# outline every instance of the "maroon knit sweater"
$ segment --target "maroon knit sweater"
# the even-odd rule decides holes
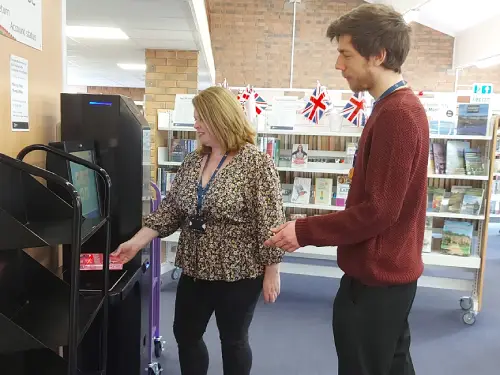
[[[425,111],[419,100],[409,88],[403,88],[387,96],[377,103],[364,129],[358,145],[358,153],[351,186],[344,211],[296,220],[296,235],[300,245],[331,246],[338,246],[338,264],[345,274],[354,278],[367,285],[385,285],[409,283],[418,279],[423,271],[422,253],[427,203],[427,171],[429,147],[429,126]]]

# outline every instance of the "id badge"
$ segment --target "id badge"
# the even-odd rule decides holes
[[[206,224],[202,217],[196,216],[192,216],[194,217],[189,217],[188,222],[189,229],[191,229],[201,233],[204,233],[206,229]]]

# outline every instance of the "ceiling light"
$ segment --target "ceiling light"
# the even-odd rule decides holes
[[[73,38],[99,39],[130,39],[122,30],[118,28],[104,27],[97,27],[75,26],[66,26],[66,36]]]
[[[121,68],[125,70],[129,70],[144,71],[146,70],[146,64],[130,64],[118,63],[117,65]]]
[[[491,67],[495,65],[499,65],[500,63],[500,55],[496,55],[484,59],[478,60],[474,65],[481,69]]]
[[[407,24],[409,24],[413,22],[417,22],[419,15],[419,11],[414,9],[412,10],[410,10],[403,15],[404,19]]]

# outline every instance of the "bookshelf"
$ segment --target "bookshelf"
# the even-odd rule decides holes
[[[480,189],[484,192],[480,209],[459,211],[435,210],[430,206],[426,217],[431,224],[426,251],[422,255],[426,270],[418,282],[421,287],[464,291],[464,296],[458,303],[463,310],[462,321],[469,325],[474,324],[481,309],[488,225],[490,217],[490,194],[496,174],[500,177],[500,168],[495,170],[495,156],[500,154],[496,147],[497,141],[498,118],[490,120],[486,135],[431,134],[429,142],[445,146],[450,142],[468,142],[470,148],[479,148],[485,173],[470,174],[462,173],[444,174],[434,170],[428,171],[429,188],[444,190],[447,200],[452,189],[458,186]],[[296,177],[311,179],[310,191],[314,192],[316,178],[337,180],[346,179],[350,168],[349,147],[358,142],[362,129],[354,127],[335,113],[324,117],[318,125],[307,124],[301,115],[297,115],[297,121],[293,129],[273,129],[269,111],[265,111],[255,123],[260,143],[271,139],[278,143],[271,148],[281,150],[275,160],[284,191],[292,188]],[[337,247],[321,247],[307,246],[287,255],[281,267],[283,273],[339,278],[344,274],[336,265]],[[158,148],[158,166],[173,174],[182,160],[172,160],[168,147],[172,139],[195,139],[194,128],[187,126],[174,126],[172,113],[163,116],[165,120],[158,124],[158,129],[166,132],[167,147]],[[300,215],[321,215],[343,210],[346,201],[337,194],[333,183],[333,198],[327,204],[315,202],[313,194],[307,202],[295,202],[284,196],[284,208],[288,221]],[[445,224],[450,225],[457,222],[466,223],[471,226],[470,250],[460,254],[441,249]],[[307,145],[309,161],[306,167],[292,165],[288,159],[294,147],[299,144]],[[333,90],[329,92],[336,109],[342,109],[351,94]],[[171,250],[180,237],[178,232],[162,240],[164,246]],[[449,269],[464,270],[464,277],[450,277]],[[281,96],[288,89],[274,90],[273,95]],[[174,266],[164,263],[161,270],[169,271]],[[433,94],[427,93],[426,98],[432,100]],[[311,159],[328,159],[319,162]],[[305,97],[311,92],[305,90]],[[500,217],[500,212],[495,217]]]

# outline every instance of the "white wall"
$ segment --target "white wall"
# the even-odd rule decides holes
[[[454,56],[453,66],[454,68],[472,65],[479,60],[493,56],[500,55],[500,42],[498,38],[500,19],[500,15],[458,34],[455,39]]]
[[[67,93],[87,93],[87,86],[82,86],[66,85],[64,92]]]

